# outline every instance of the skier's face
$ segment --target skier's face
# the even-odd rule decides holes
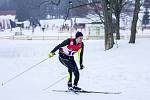
[[[84,36],[79,36],[77,39],[77,43],[82,43],[83,37]]]

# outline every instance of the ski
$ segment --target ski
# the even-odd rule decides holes
[[[79,95],[79,92],[72,90],[53,90],[51,91],[58,92],[73,92],[75,94]]]
[[[73,92],[75,94],[79,95],[79,92],[76,91],[72,89],[71,90],[68,90],[68,91]],[[66,91],[67,91],[67,90]]]
[[[121,92],[110,92],[98,91],[92,91],[80,90],[82,91],[78,91],[76,92],[83,93],[94,93],[107,94],[121,94]]]
[[[83,90],[79,91],[73,90],[69,91],[71,90],[53,90],[51,91],[58,92],[74,92],[75,94],[82,93],[93,93],[106,94],[121,94],[121,92],[109,92],[97,91],[89,91]]]

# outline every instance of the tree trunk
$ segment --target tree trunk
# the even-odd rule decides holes
[[[112,29],[112,9],[110,5],[112,4],[110,3],[108,4],[107,0],[103,0],[102,3],[103,1],[103,8],[104,20],[105,34],[105,50],[111,49],[113,47],[114,43],[114,41]],[[111,2],[111,0],[108,1]]]
[[[119,12],[116,16],[116,39],[119,40],[120,40],[120,14]]]
[[[140,10],[140,0],[135,0],[135,6],[133,18],[132,23],[131,30],[131,34],[130,38],[129,43],[135,43],[136,35],[136,30],[138,18],[138,14]]]

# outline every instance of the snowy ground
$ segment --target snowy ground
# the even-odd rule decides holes
[[[149,47],[150,39],[138,39],[134,45],[128,44],[128,40],[122,40],[118,41],[119,47],[117,49],[115,44],[114,48],[108,51],[104,51],[104,40],[99,40],[85,41],[84,63],[85,69],[80,72],[81,76],[80,79],[79,86],[86,90],[104,91],[113,92],[121,92],[123,93],[118,95],[106,94],[84,94],[76,95],[72,93],[58,93],[50,91],[56,89],[60,89],[64,90],[68,88],[66,86],[67,78],[62,81],[54,86],[44,91],[41,89],[47,88],[47,87],[63,77],[67,75],[67,69],[60,63],[58,59],[58,55],[52,58],[47,60],[31,70],[25,73],[19,77],[8,83],[3,86],[0,86],[0,96],[1,100],[71,100],[84,100],[82,99],[91,100],[150,100],[150,58],[150,45]],[[14,76],[46,58],[49,51],[56,45],[62,41],[50,41],[16,40],[0,40],[0,83],[5,82]]]

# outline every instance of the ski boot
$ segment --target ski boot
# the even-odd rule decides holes
[[[68,82],[68,90],[73,90],[72,86],[72,82]]]
[[[83,90],[79,87],[75,85],[72,87],[74,91],[80,91]]]

